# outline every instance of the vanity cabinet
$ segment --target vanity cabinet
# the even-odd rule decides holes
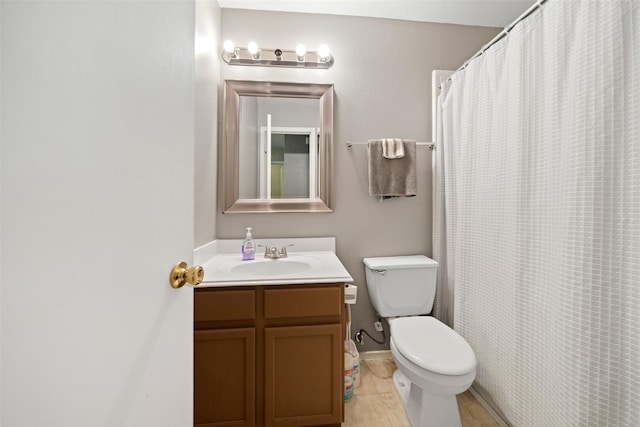
[[[343,418],[343,358],[344,326],[343,283],[284,285],[202,288],[195,291],[194,332],[194,426],[277,426],[286,427],[309,426],[339,426]]]

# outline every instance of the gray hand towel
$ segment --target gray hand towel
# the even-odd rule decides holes
[[[404,157],[400,158],[390,159],[383,157],[383,145],[382,140],[370,140],[368,143],[368,159],[369,195],[383,198],[416,196],[417,192],[416,177],[415,149],[416,145],[414,140],[403,140]]]

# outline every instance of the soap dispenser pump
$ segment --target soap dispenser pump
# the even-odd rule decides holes
[[[246,236],[243,242],[242,247],[242,260],[251,260],[255,259],[255,245],[252,236],[251,232],[252,228],[247,226],[246,230],[247,230]]]

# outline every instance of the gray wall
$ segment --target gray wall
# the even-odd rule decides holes
[[[194,242],[196,247],[216,239],[217,179],[218,97],[220,80],[220,53],[221,49],[220,34],[221,11],[216,0],[197,0],[195,4],[195,24],[196,50],[194,68],[194,134],[195,142],[194,171],[184,171],[184,173],[194,173],[195,182],[194,191]]]
[[[330,70],[310,70],[231,66],[221,62],[221,79],[334,83],[335,176],[334,212],[329,214],[223,214],[218,210],[215,217],[216,238],[243,238],[245,227],[252,226],[255,238],[335,236],[337,240],[337,254],[358,285],[358,302],[353,308],[352,335],[362,327],[374,333],[373,324],[376,316],[368,298],[362,261],[363,257],[417,254],[430,255],[432,250],[431,153],[427,147],[419,147],[417,157],[418,197],[381,201],[368,195],[366,146],[356,146],[348,150],[344,141],[365,141],[372,138],[391,137],[409,138],[424,141],[431,141],[431,71],[435,69],[456,69],[501,29],[382,19],[222,9],[220,40],[232,39],[237,46],[246,46],[250,40],[265,48],[294,49],[297,43],[304,43],[309,50],[316,50],[321,43],[329,44],[336,63]],[[367,339],[361,351],[387,349],[389,345],[379,346]]]

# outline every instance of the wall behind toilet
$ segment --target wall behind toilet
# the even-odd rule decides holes
[[[501,29],[371,18],[257,11],[236,9],[221,9],[220,40],[232,39],[238,47],[254,41],[264,48],[294,49],[297,43],[304,43],[310,51],[322,43],[329,45],[336,64],[328,70],[315,70],[230,66],[221,61],[219,88],[225,79],[333,83],[335,92],[334,107],[335,166],[333,214],[222,214],[219,201],[213,228],[205,221],[196,222],[195,239],[197,246],[213,239],[243,238],[245,227],[252,226],[255,238],[336,236],[337,254],[358,286],[358,302],[352,309],[352,335],[362,327],[374,334],[373,323],[377,318],[368,298],[362,258],[375,256],[419,254],[432,255],[431,151],[425,147],[417,147],[418,193],[416,197],[381,201],[368,195],[366,146],[346,147],[345,140],[366,141],[374,138],[395,137],[431,141],[431,71],[435,69],[455,69],[498,33]],[[196,219],[211,215],[211,204],[198,203],[199,198],[211,196],[196,192]],[[211,163],[199,167],[196,162],[196,180],[211,180]],[[388,344],[380,346],[367,339],[360,351],[388,349]],[[219,110],[222,102],[222,92],[218,92]],[[206,212],[197,206],[208,206]]]

